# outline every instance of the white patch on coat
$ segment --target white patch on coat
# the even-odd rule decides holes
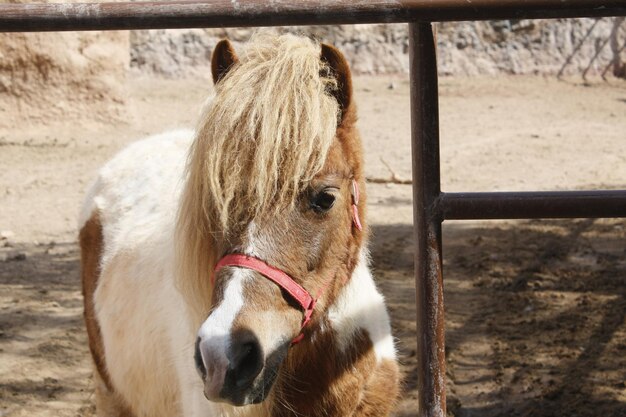
[[[256,329],[255,333],[263,350],[267,354],[271,354],[283,345],[290,329],[286,327],[282,316],[271,308],[267,310],[260,310],[255,312],[256,320],[264,324],[262,329]],[[246,232],[247,241],[245,247],[241,250],[245,255],[255,257],[261,260],[265,261],[270,253],[276,253],[276,247],[274,243],[274,238],[271,233],[273,227],[265,227],[262,231],[253,220],[248,226]],[[268,279],[257,274],[255,279],[265,279],[278,288],[279,286]],[[268,303],[268,308],[272,305]]]
[[[364,250],[362,251],[359,261],[348,284],[343,288],[334,304],[329,308],[328,315],[333,329],[337,332],[339,348],[344,351],[350,346],[356,332],[362,329],[367,332],[373,344],[377,361],[384,359],[395,359],[396,353],[392,336],[389,316],[384,302],[384,298],[375,285]]]
[[[226,354],[231,342],[231,331],[235,320],[244,305],[243,290],[244,283],[251,278],[251,273],[247,270],[240,268],[234,268],[226,287],[223,298],[218,306],[209,316],[201,326],[198,332],[198,336],[201,340],[201,345],[213,351],[213,359],[218,361],[220,366],[226,369],[229,363]],[[206,368],[215,365],[204,363]]]
[[[194,345],[197,329],[192,329],[185,301],[175,287],[174,252],[174,226],[184,180],[187,157],[194,134],[192,130],[177,130],[153,136],[133,143],[119,153],[102,168],[88,193],[79,217],[79,228],[97,211],[103,228],[104,252],[101,262],[101,274],[94,298],[97,318],[102,332],[107,366],[114,385],[126,402],[134,404],[136,415],[205,417],[210,416],[266,416],[270,414],[258,406],[234,407],[204,399],[202,382],[194,367]]]
[[[175,383],[176,377],[175,356],[185,347],[162,342],[173,338],[169,335],[187,321],[184,303],[174,287],[173,254],[174,225],[187,153],[193,138],[193,131],[180,130],[155,136],[133,143],[110,160],[100,171],[88,194],[79,218],[80,227],[94,214],[98,214],[102,226],[104,245],[100,263],[101,273],[94,296],[95,312],[102,334],[107,367],[113,384],[124,399],[135,407],[137,415],[175,415],[178,407],[179,390]]]

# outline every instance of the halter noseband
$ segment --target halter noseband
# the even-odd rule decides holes
[[[271,266],[260,259],[242,254],[229,254],[220,259],[215,268],[213,278],[221,268],[228,266],[235,266],[255,270],[287,292],[299,305],[303,309],[304,315],[303,321],[301,325],[301,330],[307,325],[311,318],[317,299],[312,297],[310,293],[293,280],[290,276],[281,270]],[[292,344],[298,343],[303,337],[302,332],[292,342]]]
[[[304,336],[303,329],[309,323],[318,299],[324,293],[330,282],[330,280],[323,285],[315,298],[305,289],[292,279],[293,278],[283,271],[266,263],[260,259],[242,254],[236,253],[226,255],[219,260],[215,267],[214,272],[211,278],[212,286],[215,282],[215,277],[222,268],[229,266],[241,267],[253,270],[259,273],[277,285],[288,293],[297,303],[302,308],[304,315],[300,333],[291,341],[292,345],[300,342]],[[362,228],[358,213],[359,191],[357,182],[353,178],[351,191],[352,197],[352,223],[360,232]]]

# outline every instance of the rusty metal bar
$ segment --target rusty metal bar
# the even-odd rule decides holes
[[[626,190],[605,191],[533,192],[497,192],[475,193],[442,193],[438,203],[440,212],[445,220],[499,219],[561,218],[607,218],[626,217]]]
[[[417,325],[418,379],[419,417],[446,417],[446,396],[444,334],[444,318],[441,225],[442,220],[438,214],[436,203],[440,197],[439,125],[438,114],[438,86],[435,42],[431,23],[410,23],[409,28],[411,120],[412,142],[414,230],[416,246],[415,265]]]
[[[145,29],[211,27],[302,25],[375,23],[386,23],[503,19],[620,16],[626,15],[626,0],[385,0],[309,0],[305,1],[289,0],[214,0],[210,1],[157,1],[106,3],[0,3],[0,32]]]

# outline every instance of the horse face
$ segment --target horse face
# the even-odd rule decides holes
[[[240,226],[212,244],[218,256],[237,253],[257,258],[286,273],[318,300],[310,324],[302,330],[303,312],[287,292],[258,272],[237,266],[221,268],[215,276],[210,315],[199,329],[195,352],[196,366],[204,382],[204,394],[210,400],[239,405],[258,403],[266,399],[290,349],[301,349],[320,327],[325,310],[331,305],[339,290],[349,277],[355,265],[363,235],[355,219],[363,215],[364,197],[354,215],[353,182],[362,179],[360,145],[354,124],[355,118],[351,100],[351,84],[348,67],[342,55],[332,47],[322,45],[322,60],[326,60],[341,87],[335,92],[341,111],[341,121],[322,170],[300,194],[295,205],[260,218],[235,219]],[[214,55],[213,77],[217,82],[237,59],[229,43],[219,43]],[[303,330],[304,338],[300,345],[292,346],[292,341]]]
[[[225,267],[216,275],[212,312],[200,328],[196,349],[196,364],[205,382],[205,394],[210,400],[242,405],[261,402],[267,396],[294,339],[301,331],[303,312],[290,296],[277,285],[256,271],[239,267]],[[311,336],[308,330],[314,327],[349,275],[358,247],[357,237],[362,233],[353,223],[352,202],[352,181],[347,165],[342,166],[340,147],[333,147],[325,171],[314,179],[300,197],[296,206],[262,222],[250,221],[236,238],[232,238],[221,249],[221,254],[240,253],[260,259],[286,273],[318,300],[312,319],[312,325],[305,328],[305,340]]]

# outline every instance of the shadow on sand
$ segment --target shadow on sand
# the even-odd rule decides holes
[[[626,224],[623,220],[576,220],[572,221],[534,221],[511,224],[475,224],[453,223],[444,226],[444,261],[446,310],[449,414],[457,416],[626,416],[626,387],[623,380],[626,367]],[[0,346],[6,359],[20,361],[7,367],[25,371],[2,374],[0,378],[0,411],[9,416],[15,408],[52,400],[73,402],[81,415],[89,415],[93,410],[87,345],[82,322],[82,304],[78,271],[78,251],[74,242],[49,246],[2,248],[8,254],[0,264]],[[415,416],[417,384],[414,317],[413,242],[411,225],[374,226],[371,248],[373,264],[379,284],[387,298],[404,370],[406,393],[398,407],[397,416]],[[55,378],[33,376],[28,367],[49,367],[58,370]]]
[[[626,416],[626,388],[624,381],[626,366],[626,222],[622,220],[573,220],[569,221],[527,221],[503,225],[452,223],[444,226],[444,262],[449,414],[457,416]],[[373,227],[372,256],[379,282],[388,301],[405,371],[407,393],[397,416],[414,415],[417,382],[414,325],[413,242],[411,225]]]

